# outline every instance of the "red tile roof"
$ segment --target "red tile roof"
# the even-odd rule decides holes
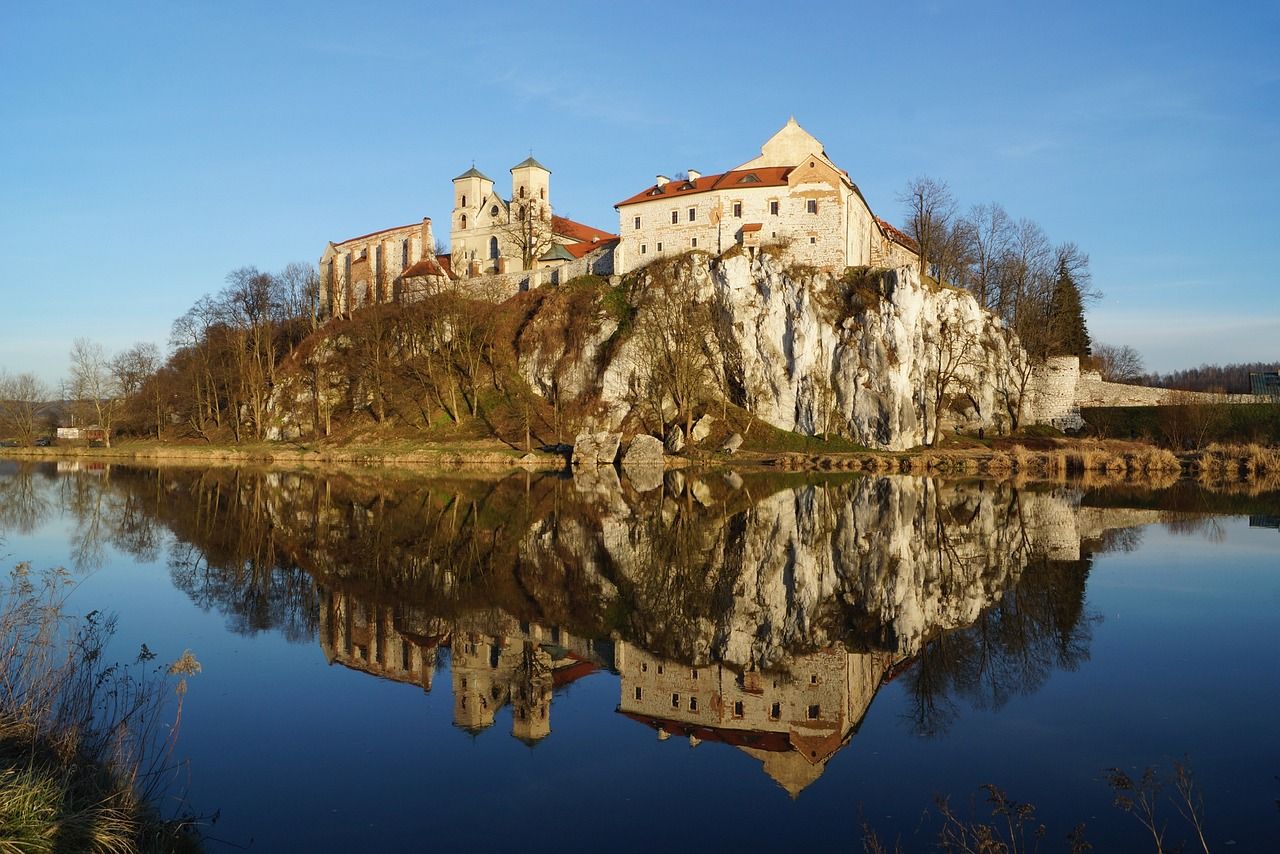
[[[740,230],[745,233],[760,231],[762,228],[762,223],[749,223],[743,225]]]
[[[554,234],[579,242],[591,243],[616,238],[617,235],[556,215],[552,216],[552,230]]]
[[[434,276],[447,275],[443,267],[437,259],[427,255],[404,270],[400,276],[407,278],[425,276]]]
[[[618,709],[619,713],[631,719],[657,730],[663,730],[672,735],[685,736],[693,735],[701,741],[714,741],[737,746],[772,752],[786,752],[793,749],[788,734],[783,732],[724,728],[694,724],[625,711]]]
[[[908,235],[885,220],[877,217],[876,221],[890,239],[917,253],[919,252],[919,247],[915,240]]]
[[[785,186],[792,167],[763,167],[755,169],[735,170],[719,174],[702,176],[692,182],[684,180],[670,181],[659,189],[656,184],[616,204],[615,208],[653,200],[678,198],[719,189],[738,187],[751,188],[756,187]],[[751,181],[748,176],[755,176],[759,181]]]
[[[601,240],[597,242],[572,243],[564,245],[564,249],[575,258],[581,258],[590,253],[600,248],[617,242],[618,238],[614,237],[607,240]]]
[[[451,254],[435,255],[437,261],[446,274],[451,278],[453,277],[451,266]]]

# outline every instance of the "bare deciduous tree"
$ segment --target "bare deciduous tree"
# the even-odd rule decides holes
[[[936,263],[940,252],[949,235],[956,208],[954,199],[946,182],[921,175],[910,182],[898,199],[907,206],[907,231],[916,241],[920,249],[918,273],[923,277],[928,274],[930,263]]]
[[[118,381],[111,368],[111,362],[102,346],[85,338],[76,338],[71,353],[71,372],[69,384],[70,393],[79,406],[91,413],[94,421],[105,432],[105,443],[110,446],[114,421],[122,402],[121,390]]]
[[[51,393],[49,387],[33,373],[9,374],[0,369],[0,429],[9,433],[25,446],[33,443],[41,427],[41,413],[44,405]]]
[[[1142,357],[1135,349],[1127,345],[1113,345],[1102,343],[1095,343],[1092,348],[1092,363],[1094,368],[1099,371],[1103,380],[1111,382],[1134,383],[1141,379],[1145,370]]]

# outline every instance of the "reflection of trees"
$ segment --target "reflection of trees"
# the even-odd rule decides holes
[[[238,633],[251,634],[265,630],[278,630],[290,641],[304,642],[314,638],[318,619],[318,600],[312,577],[289,559],[280,541],[269,502],[269,486],[260,473],[233,470],[205,472],[188,480],[172,480],[157,507],[177,538],[169,551],[170,575],[176,587],[189,595],[203,609],[215,608],[227,615],[229,628]]]
[[[11,473],[0,477],[0,535],[10,532],[26,535],[34,531],[48,516],[51,506],[41,486],[35,479],[36,467],[29,465],[20,465]]]
[[[957,715],[957,699],[962,698],[977,708],[997,710],[1014,697],[1035,692],[1055,669],[1074,670],[1089,657],[1092,624],[1100,618],[1084,614],[1084,593],[1091,560],[1086,558],[1079,561],[1036,560],[1024,573],[1020,581],[980,614],[974,625],[945,632],[927,642],[906,679],[912,705],[910,713],[916,730],[925,736],[943,733]]]

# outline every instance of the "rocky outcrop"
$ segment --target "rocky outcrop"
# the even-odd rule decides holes
[[[705,330],[717,363],[718,379],[734,401],[776,427],[806,434],[835,433],[876,448],[899,450],[927,443],[932,436],[939,364],[954,365],[955,378],[944,397],[944,421],[972,429],[997,430],[1010,423],[1010,411],[1018,412],[1029,371],[1027,357],[1012,333],[965,291],[922,283],[913,268],[879,271],[853,271],[845,276],[788,269],[767,254],[714,258],[695,253],[638,271],[630,292],[641,316],[630,326],[643,327],[644,293],[666,287],[710,308],[713,328]],[[579,335],[579,354],[536,347],[521,357],[521,371],[539,389],[555,388],[599,404],[603,422],[616,429],[646,397],[643,349],[634,336],[619,341],[617,320],[602,310],[597,322]],[[701,436],[710,429],[700,421],[694,432]]]

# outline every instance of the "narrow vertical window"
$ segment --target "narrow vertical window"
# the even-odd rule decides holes
[[[742,214],[742,202],[734,202],[732,206],[732,213],[733,217],[737,218],[741,218]]]
[[[688,208],[688,221],[692,222],[696,220],[696,208]]]
[[[817,200],[811,199],[806,201],[806,209],[808,213],[812,214],[816,214],[818,211],[818,205]]]
[[[641,218],[637,216],[638,217],[634,217],[634,229],[638,231],[641,227]]]
[[[678,224],[679,220],[679,216],[678,211],[671,211],[671,224]]]
[[[774,200],[769,202],[769,213],[775,216],[779,214],[779,202],[776,200]]]

